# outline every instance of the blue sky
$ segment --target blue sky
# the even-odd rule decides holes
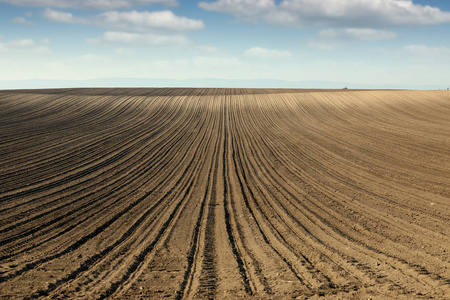
[[[295,81],[323,81],[405,85],[450,85],[450,1],[442,0],[208,0],[201,1],[165,0],[0,0],[0,80],[49,79],[80,80],[111,77],[188,79],[194,78],[253,79],[273,79]]]

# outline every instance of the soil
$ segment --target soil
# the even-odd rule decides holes
[[[56,89],[0,91],[0,299],[321,299],[450,299],[450,93],[445,91],[212,89]]]

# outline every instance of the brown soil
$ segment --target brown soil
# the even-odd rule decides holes
[[[57,299],[138,299],[142,298],[197,299],[319,299],[443,299],[450,297],[450,95],[448,91],[350,91],[201,89],[67,89],[61,90],[0,91],[0,299],[44,298]]]

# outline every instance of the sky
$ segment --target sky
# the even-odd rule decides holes
[[[293,81],[351,82],[361,84],[392,84],[397,86],[434,85],[450,86],[450,1],[446,0],[208,0],[201,1],[186,0],[0,0],[0,81],[41,79],[60,80],[82,80],[100,78],[156,78],[179,79],[209,78],[230,79],[271,79]]]

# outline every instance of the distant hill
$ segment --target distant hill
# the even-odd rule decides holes
[[[441,85],[412,85],[390,84],[371,84],[344,82],[310,81],[291,81],[268,79],[216,79],[212,78],[182,79],[154,79],[126,78],[99,78],[101,79],[77,80],[47,80],[43,79],[29,80],[0,80],[0,89],[26,89],[49,88],[86,87],[219,87],[242,88],[299,88],[340,89],[346,87],[350,89],[409,89],[428,90],[447,89],[447,86]]]

